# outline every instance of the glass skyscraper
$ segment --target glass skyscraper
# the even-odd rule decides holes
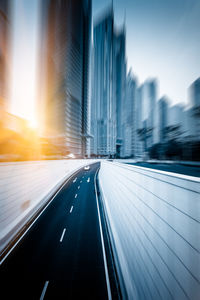
[[[8,0],[1,0],[0,3],[0,109],[6,109],[8,105],[8,79],[9,59],[9,55],[10,51],[9,46],[9,39],[10,23],[9,19],[10,13],[10,1]]]
[[[87,122],[88,91],[89,69],[89,64],[91,27],[91,0],[51,0],[42,2],[42,31],[46,37],[42,42],[41,49],[41,54],[42,74],[45,79],[41,88],[43,110],[45,117],[43,120],[45,135],[53,139],[57,145],[66,151],[73,154],[77,157],[85,156],[86,152],[87,134],[88,127]]]
[[[120,153],[120,148],[122,144],[122,109],[123,101],[125,101],[126,79],[125,43],[125,32],[124,28],[119,31],[116,30],[114,24],[113,8],[111,7],[103,16],[99,18],[94,27],[93,40],[92,82],[91,113],[91,133],[93,137],[91,141],[91,154],[101,156],[106,156],[113,157]]]
[[[136,138],[136,110],[135,112],[136,104],[136,96],[137,82],[133,75],[131,71],[129,71],[126,81],[126,96],[125,101],[122,108],[123,112],[123,136],[122,153],[122,157],[133,157],[135,156]]]

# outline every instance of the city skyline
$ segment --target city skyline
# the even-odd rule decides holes
[[[189,86],[199,77],[200,62],[193,54],[192,61],[187,60],[183,62],[183,52],[180,56],[180,59],[176,59],[178,54],[178,48],[188,39],[194,24],[199,22],[196,17],[196,12],[199,8],[197,1],[192,0],[190,5],[184,0],[184,5],[180,7],[180,1],[176,0],[174,7],[174,13],[170,15],[172,11],[172,3],[158,5],[157,0],[151,0],[152,5],[147,5],[147,1],[123,1],[115,0],[113,2],[116,24],[119,29],[125,23],[126,29],[126,52],[128,69],[131,68],[141,85],[146,80],[150,78],[156,78],[159,84],[158,94],[160,99],[163,96],[167,96],[170,101],[171,105],[182,103],[187,106],[189,101],[188,90]],[[16,27],[16,31],[12,33],[13,43],[15,50],[13,54],[13,76],[17,77],[17,81],[12,81],[10,100],[11,111],[16,114],[29,120],[32,125],[36,125],[36,95],[34,89],[36,84],[34,75],[37,71],[37,51],[39,35],[38,21],[39,15],[39,0],[27,2],[23,0],[18,1],[14,0],[13,3],[21,18],[17,21],[13,9],[12,16],[12,28]],[[159,40],[162,41],[161,32],[167,33],[168,41],[169,41],[170,30],[173,23],[177,30],[183,31],[186,25],[184,23],[192,18],[194,13],[194,17],[189,27],[184,34],[181,34],[180,41],[173,44],[174,51],[169,52],[168,57],[163,49],[165,43],[161,42],[158,44]],[[112,2],[107,0],[100,1],[93,0],[93,11],[94,23],[97,16],[98,18]],[[200,39],[195,39],[199,33],[195,30],[191,37],[190,46],[192,53],[187,57],[191,57],[193,52],[198,52],[198,47],[200,50]],[[171,27],[167,29],[167,23],[161,22],[159,31],[157,27],[157,23],[165,12],[163,7],[167,8],[167,14],[170,18]],[[147,51],[147,40],[145,45],[145,38],[148,34],[147,25],[151,31],[151,36],[154,39],[149,43],[150,51]],[[29,78],[29,91],[21,97],[24,84],[24,78]],[[17,44],[17,37],[20,33],[25,40],[21,45]],[[20,51],[22,46],[26,47],[26,56],[24,56],[24,51]],[[150,20],[154,14],[156,18],[152,25]],[[26,70],[29,63],[32,73]],[[182,23],[178,29],[178,22],[182,18]],[[23,75],[19,75],[18,71],[20,68]],[[155,49],[157,52],[156,60],[155,64]],[[175,69],[173,62],[178,64]],[[21,86],[16,90],[16,84]],[[161,12],[160,18],[156,15]],[[184,10],[187,21],[184,19]],[[152,8],[156,11],[152,14]],[[178,21],[174,20],[178,15]],[[31,31],[33,34],[26,34]],[[180,9],[179,15],[176,13]],[[188,69],[186,64],[190,64]],[[145,17],[147,21],[143,22]],[[22,60],[26,62],[21,64]],[[188,71],[184,72],[183,68]],[[196,9],[193,8],[196,4]],[[26,101],[29,97],[29,102]]]
[[[178,126],[182,133],[178,135],[191,140],[198,139],[198,132],[194,131],[195,123],[199,127],[197,118],[199,113],[194,106],[194,101],[199,102],[199,77],[189,84],[190,91],[189,106],[171,102],[169,94],[161,96],[159,92],[160,83],[159,78],[147,78],[141,83],[138,79],[134,69],[130,68],[127,61],[127,28],[125,18],[120,28],[117,23],[113,3],[106,7],[92,22],[91,1],[85,0],[85,5],[81,8],[79,2],[49,0],[41,2],[35,0],[34,5],[21,0],[18,6],[16,0],[7,15],[10,20],[10,29],[8,35],[11,39],[10,55],[12,76],[7,91],[12,97],[12,114],[29,121],[28,126],[32,129],[36,123],[34,118],[38,118],[38,126],[33,129],[38,136],[46,138],[49,143],[59,148],[66,155],[71,154],[76,157],[84,156],[135,157],[141,156],[145,153],[151,154],[152,146],[164,142],[162,130],[172,129]],[[169,108],[168,115],[172,114],[163,127],[162,122],[163,108],[158,109],[158,101],[164,97]],[[68,6],[73,8],[71,14],[65,10]],[[167,135],[169,141],[172,136],[170,131]],[[31,9],[35,10],[33,15]]]
[[[97,18],[93,28],[92,62],[91,75],[92,80],[91,113],[91,133],[92,139],[90,151],[90,156],[95,157],[126,158],[135,157],[155,158],[159,159],[175,157],[186,158],[191,158],[191,143],[199,142],[199,91],[200,81],[198,77],[190,86],[190,105],[176,104],[172,106],[168,97],[160,97],[158,90],[159,85],[157,78],[147,79],[141,84],[140,84],[132,71],[127,69],[126,48],[126,29],[125,25],[121,27],[121,30],[116,26],[114,10],[110,5],[107,10]],[[163,102],[159,99],[165,99],[166,105],[159,105]],[[195,146],[193,146],[195,157]]]
[[[22,0],[0,0],[0,202],[0,272],[3,286],[2,295],[6,295],[6,299],[73,299],[143,300],[150,299],[199,300],[200,290],[200,216],[200,68],[198,64],[194,66],[191,57],[195,60],[199,57],[186,52],[191,45],[198,51],[200,40],[193,41],[199,34],[197,28],[192,31],[196,19],[186,26],[189,19],[199,12],[194,7],[195,0],[108,0]],[[176,93],[184,99],[184,89],[188,89],[188,106],[185,101],[177,102]],[[180,33],[184,27],[186,33],[181,37]],[[99,14],[92,19],[97,9]],[[189,11],[193,11],[188,20]]]
[[[187,105],[189,100],[188,89],[191,83],[199,77],[200,63],[199,55],[200,51],[200,33],[198,29],[200,25],[199,13],[200,9],[200,2],[196,0],[187,1],[187,0],[164,1],[154,0],[148,1],[144,0],[140,1],[136,0],[130,1],[114,0],[113,3],[116,23],[118,27],[122,26],[125,18],[126,30],[126,43],[128,67],[131,68],[141,84],[148,78],[156,78],[159,82],[159,88],[158,93],[160,98],[165,95],[170,99],[172,105],[180,103]],[[112,2],[109,0],[93,0],[93,13],[94,19],[100,15]]]

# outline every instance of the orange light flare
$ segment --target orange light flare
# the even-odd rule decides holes
[[[37,127],[35,122],[30,122],[24,119],[4,111],[2,121],[0,125],[0,161],[27,160],[36,160],[41,159],[41,140],[39,136]]]

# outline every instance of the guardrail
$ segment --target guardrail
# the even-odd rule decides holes
[[[108,162],[101,162],[101,167],[99,173],[99,184],[104,206],[106,216],[108,223],[114,250],[114,256],[121,274],[127,295],[127,299],[190,299],[194,300],[199,299],[200,295],[200,180],[199,178],[123,164]]]
[[[37,211],[40,207],[44,205],[68,177],[77,170],[85,165],[92,163],[95,160],[54,160],[50,161],[17,162],[13,163],[0,163],[0,254],[18,232]]]

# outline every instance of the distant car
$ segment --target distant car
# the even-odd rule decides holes
[[[85,165],[84,170],[90,170],[90,166],[86,166]]]

